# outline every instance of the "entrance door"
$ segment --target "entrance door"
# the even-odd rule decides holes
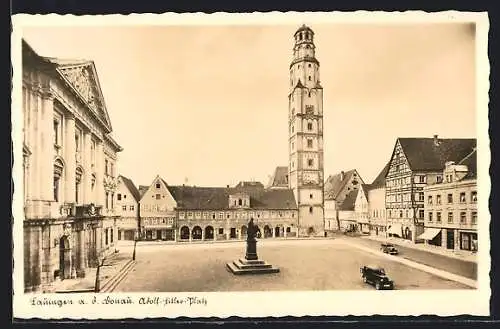
[[[447,229],[447,249],[454,249],[454,230]]]
[[[162,230],[157,230],[156,237],[157,241],[158,240],[162,239]]]
[[[146,239],[148,240],[152,240],[152,232],[151,230],[147,230],[146,233]]]
[[[278,226],[276,227],[275,228],[275,237],[280,237],[280,227]]]
[[[230,231],[230,237],[231,239],[235,239],[236,237],[236,228],[231,228]]]

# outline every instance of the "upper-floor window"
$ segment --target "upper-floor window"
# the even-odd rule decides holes
[[[423,219],[424,217],[424,211],[425,210],[421,209],[419,211],[419,218]]]
[[[431,205],[433,204],[433,199],[432,195],[429,195],[428,198],[428,204]]]
[[[314,159],[308,159],[308,166],[311,167],[312,167],[314,163],[313,160]]]
[[[441,205],[441,195],[436,195],[436,203],[437,205]]]
[[[243,200],[242,199],[238,199],[238,205],[241,206],[243,205]]]
[[[441,212],[437,212],[436,215],[436,221],[437,223],[441,223]]]
[[[453,223],[453,212],[448,212],[448,223]]]
[[[130,205],[129,208],[130,211],[134,211],[135,207],[134,205]]]
[[[107,158],[105,161],[105,174],[108,175],[109,173],[109,168],[108,170],[109,164]]]
[[[307,124],[307,128],[310,132],[311,131],[313,130],[313,126],[312,122],[308,122]]]
[[[156,183],[155,187],[157,188],[155,189],[159,189],[160,187],[160,183]]]
[[[460,203],[465,203],[466,201],[466,197],[465,192],[461,192],[460,195]]]
[[[471,222],[472,224],[476,224],[477,222],[477,212],[475,211],[474,210],[471,214]]]
[[[127,206],[125,205],[123,205],[122,208],[123,211],[126,211],[127,210]]]
[[[430,212],[428,214],[428,221],[431,222],[433,221],[433,214],[434,213]]]
[[[312,214],[313,212],[313,207],[309,207],[309,213]]]
[[[161,199],[161,195],[160,194],[156,194],[155,198],[156,196],[156,200],[160,200]]]
[[[466,222],[466,212],[460,212],[460,222],[461,224],[465,224]]]
[[[448,204],[454,203],[453,202],[453,194],[448,194],[447,196],[447,200]]]
[[[313,140],[311,139],[307,139],[307,146],[308,148],[312,148],[313,146]]]
[[[122,195],[123,194],[119,193],[117,195],[117,199],[119,202],[122,198]]]
[[[471,194],[471,202],[477,202],[477,191],[472,191]]]
[[[424,201],[424,194],[423,192],[419,192],[418,195],[418,201]]]
[[[436,182],[438,183],[442,183],[443,179],[442,176],[438,175],[437,177],[436,175]]]

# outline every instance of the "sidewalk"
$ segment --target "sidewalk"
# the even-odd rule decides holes
[[[130,265],[132,261],[132,254],[129,252],[117,252],[119,253],[114,253],[108,256],[104,262],[104,266],[100,267],[100,287],[102,291],[104,288],[119,275],[121,275],[124,268]],[[68,293],[91,292],[95,292],[95,285],[97,268],[88,268],[84,278],[67,279],[59,281],[53,283],[51,290],[57,293]]]
[[[415,249],[453,258],[460,260],[477,263],[477,254],[471,252],[460,250],[452,250],[454,251],[447,250],[441,247],[434,246],[420,243],[421,244],[416,244],[411,241],[398,238],[390,237],[387,238],[379,236],[367,235],[363,235],[362,238],[368,239],[381,242],[389,242],[401,246],[409,248]]]

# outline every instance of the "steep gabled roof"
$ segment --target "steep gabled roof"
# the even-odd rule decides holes
[[[339,210],[344,211],[353,211],[355,208],[355,203],[357,196],[358,190],[351,190],[346,196],[346,197],[339,207]]]
[[[275,170],[273,175],[270,180],[269,187],[279,187],[288,188],[288,167],[284,166],[277,166]]]
[[[139,189],[140,198],[142,198],[145,193],[146,193],[149,188],[149,186],[143,185],[139,185],[138,191]]]
[[[468,169],[467,175],[463,178],[468,179],[472,179],[477,178],[477,152],[475,148],[471,153],[458,162],[459,165],[466,165]]]
[[[139,202],[141,195],[139,191],[135,185],[132,180],[122,175],[118,176],[120,177],[125,185],[129,190],[136,201]]]
[[[371,184],[361,184],[361,188],[359,193],[361,193],[361,190],[364,195],[366,200],[369,200],[368,196],[368,192],[371,188]]]
[[[390,160],[384,167],[382,170],[374,180],[370,186],[371,186],[371,189],[380,188],[385,187],[386,176],[388,171],[390,167]]]
[[[359,179],[359,183],[363,184],[364,183],[361,177],[357,173],[356,169],[352,169],[343,173],[343,180],[342,177],[342,172],[332,176],[328,177],[325,183],[324,188],[325,199],[330,200],[335,200],[343,190],[348,182],[351,180],[352,176],[356,173]]]
[[[296,209],[297,207],[293,192],[291,189],[269,189],[250,187],[227,188],[219,187],[205,187],[183,186],[168,186],[168,190],[176,201],[179,209],[206,210],[223,210],[229,208],[229,196],[236,193],[248,193],[250,197],[250,205],[251,209],[272,209],[281,210]]]
[[[398,138],[404,153],[408,161],[410,166],[413,171],[442,171],[446,161],[459,161],[472,152],[473,148],[475,148],[477,143],[475,139],[437,139],[437,144],[435,138]]]

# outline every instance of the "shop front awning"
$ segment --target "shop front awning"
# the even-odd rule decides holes
[[[425,232],[418,236],[418,239],[429,240],[431,240],[435,238],[441,231],[441,229],[435,228],[426,228],[425,231],[423,231]]]
[[[402,225],[397,223],[393,224],[392,224],[387,231],[388,234],[394,234],[400,236],[401,236],[402,229]]]

